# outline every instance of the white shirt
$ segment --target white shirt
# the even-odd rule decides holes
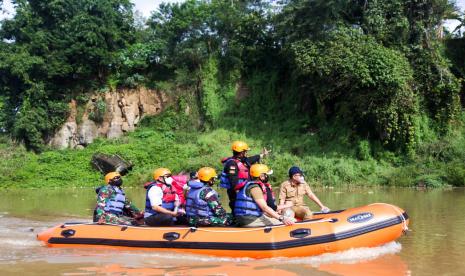
[[[151,206],[159,206],[162,204],[163,192],[161,188],[157,186],[153,186],[149,189],[148,194],[148,196],[150,203]]]
[[[158,206],[162,205],[163,196],[163,192],[161,188],[157,186],[153,186],[149,189],[148,194],[148,196],[150,203],[151,206]],[[179,202],[179,198],[177,194],[175,196],[175,200]]]

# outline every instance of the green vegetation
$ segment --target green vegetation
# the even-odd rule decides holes
[[[459,31],[443,34],[442,21],[455,17],[463,22],[463,15],[447,0],[342,1],[306,0],[275,1],[263,0],[232,1],[214,0],[190,0],[177,4],[162,4],[157,12],[145,21],[134,17],[129,0],[60,0],[52,1],[16,0],[16,16],[12,19],[2,21],[0,27],[0,128],[3,134],[0,181],[6,185],[94,185],[99,176],[91,171],[88,163],[92,152],[119,153],[135,163],[136,169],[128,179],[133,184],[147,180],[153,167],[164,165],[176,171],[194,169],[201,165],[219,165],[219,158],[228,155],[228,144],[234,139],[245,139],[258,150],[263,146],[271,146],[275,154],[267,161],[281,178],[289,165],[298,164],[305,168],[310,178],[324,185],[363,184],[440,186],[445,185],[464,186],[464,160],[465,36]],[[82,151],[53,151],[46,147],[47,142],[66,117],[69,100],[78,100],[78,113],[90,93],[137,85],[166,90],[175,104],[160,117],[146,118],[143,127],[119,140],[99,140]],[[103,101],[97,100],[89,118],[101,123],[106,108]],[[237,102],[236,91],[241,88],[248,96]],[[188,105],[190,116],[183,113]]]
[[[221,169],[220,159],[231,155],[229,145],[235,139],[245,139],[252,147],[252,153],[258,153],[262,147],[270,147],[273,151],[272,155],[264,160],[275,172],[272,182],[277,185],[286,178],[288,168],[292,165],[296,164],[304,168],[308,179],[315,185],[333,186],[350,185],[387,185],[404,186],[421,185],[436,187],[447,185],[464,186],[465,170],[463,164],[465,156],[465,129],[457,130],[439,140],[423,144],[414,160],[410,160],[386,150],[372,146],[364,139],[354,143],[345,131],[335,134],[341,126],[326,126],[316,133],[310,132],[303,134],[288,131],[276,125],[256,126],[256,132],[239,122],[235,128],[219,128],[206,132],[194,131],[190,119],[171,109],[156,117],[146,118],[142,127],[122,138],[113,140],[100,139],[83,150],[48,150],[38,154],[27,151],[23,146],[11,144],[5,137],[0,144],[0,181],[3,187],[18,186],[22,187],[97,186],[102,180],[102,176],[91,168],[90,160],[93,153],[100,152],[111,154],[117,153],[134,163],[135,168],[125,179],[127,185],[141,185],[150,179],[153,170],[160,166],[166,166],[176,172],[195,170],[203,166],[212,166],[219,170]]]

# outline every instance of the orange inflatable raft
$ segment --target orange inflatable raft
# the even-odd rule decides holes
[[[316,255],[328,252],[335,252],[360,247],[374,247],[390,242],[399,238],[407,228],[409,222],[407,214],[401,209],[393,205],[381,203],[375,203],[370,205],[327,213],[315,213],[314,219],[297,223],[291,226],[284,225],[256,228],[220,227],[157,227],[135,226],[106,225],[75,223],[66,223],[47,229],[36,237],[50,247],[95,247],[125,249],[146,249],[160,251],[175,251],[184,253],[203,254],[218,256],[260,258],[283,257],[299,257]]]

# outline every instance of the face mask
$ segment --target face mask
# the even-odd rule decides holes
[[[118,187],[122,185],[123,183],[123,182],[121,178],[113,180],[110,182],[111,185],[118,186]]]
[[[165,179],[165,184],[170,185],[173,183],[173,178],[172,177],[168,177],[166,178]]]
[[[305,183],[305,181],[304,176],[301,176],[298,178],[300,183]]]

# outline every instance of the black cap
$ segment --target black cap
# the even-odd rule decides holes
[[[293,175],[300,173],[298,174],[304,174],[302,170],[298,167],[296,166],[292,166],[289,170],[289,175],[290,179]]]

